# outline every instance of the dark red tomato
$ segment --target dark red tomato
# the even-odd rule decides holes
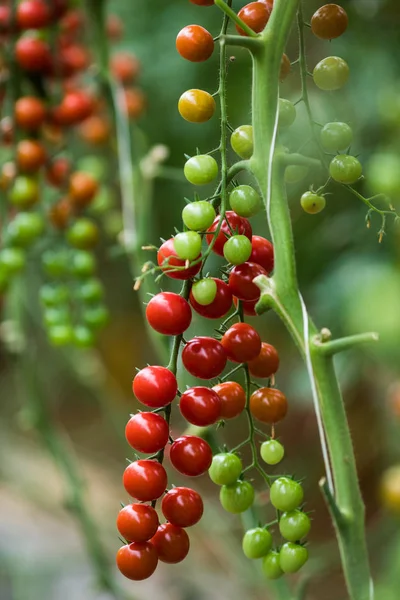
[[[76,9],[74,10],[69,10],[63,17],[59,25],[62,32],[68,34],[72,37],[76,36],[82,28],[84,24],[85,20],[83,12],[80,10]]]
[[[65,158],[58,158],[53,161],[47,168],[46,174],[47,180],[50,184],[56,187],[62,186],[66,181],[68,177],[71,167],[70,162]]]
[[[236,417],[244,410],[246,403],[246,395],[242,386],[236,382],[229,381],[217,385],[212,388],[219,396],[221,403],[221,418],[226,419],[230,419]]]
[[[77,44],[69,44],[58,51],[59,53],[54,71],[59,73],[64,77],[70,77],[75,74],[86,69],[90,63],[90,55],[88,50],[83,45]]]
[[[69,3],[69,0],[52,0],[51,6],[52,12],[52,16],[57,19],[63,16],[66,11],[67,11]]]
[[[258,264],[249,262],[244,263],[234,267],[231,272],[229,278],[229,286],[234,296],[242,300],[255,301],[260,297],[260,289],[253,283],[253,279],[261,274],[267,276],[266,270]]]
[[[217,286],[216,296],[212,303],[208,305],[201,305],[197,303],[191,291],[189,301],[190,302],[194,310],[199,314],[204,317],[212,319],[217,319],[226,315],[232,307],[232,293],[227,283],[217,278],[211,278],[216,282]]]
[[[214,0],[190,0],[192,3],[201,6],[210,6],[214,4]]]
[[[189,341],[185,346],[182,353],[182,362],[187,371],[197,378],[204,379],[211,379],[220,375],[226,366],[227,358],[226,352],[219,341],[210,337],[197,337]]]
[[[258,304],[258,299],[257,299],[253,301],[245,301],[243,300],[241,301],[244,315],[251,316],[258,316],[255,309],[257,302]],[[235,306],[237,306],[239,301],[237,297],[233,297],[233,301]]]
[[[167,368],[160,366],[149,366],[138,372],[133,381],[133,391],[137,399],[143,404],[152,408],[160,408],[165,406],[172,402],[176,396],[178,387],[175,375]]]
[[[74,125],[83,121],[91,115],[95,107],[94,99],[87,93],[83,91],[69,91],[64,97],[60,105],[55,108],[53,112],[53,119],[58,124],[64,126]]]
[[[201,267],[201,261],[197,264],[191,267],[182,269],[185,265],[185,261],[178,258],[174,246],[173,237],[162,244],[157,253],[157,259],[158,265],[163,267],[164,274],[171,278],[181,280],[187,280],[193,278],[199,271]],[[180,270],[173,271],[177,266]],[[201,254],[197,257],[200,258]]]
[[[264,423],[270,424],[274,424],[282,420],[286,416],[288,408],[287,400],[284,394],[280,391],[274,388],[268,388],[264,387],[257,390],[250,396],[250,411],[255,418]]]
[[[253,359],[257,357],[261,350],[261,339],[257,331],[252,327],[245,323],[236,323],[227,330],[221,339],[221,343],[225,350],[229,359],[234,362],[243,363]]]
[[[125,545],[120,548],[117,554],[116,559],[117,566],[120,572],[126,577],[135,581],[140,581],[148,578],[155,572],[158,562],[158,556],[157,551],[153,544],[149,542],[135,542],[128,545]]]
[[[219,419],[221,412],[221,402],[217,393],[211,389],[201,386],[196,386],[185,391],[181,396],[179,405],[181,413],[188,422],[199,427],[211,425],[215,423]]]
[[[174,525],[180,527],[189,527],[194,525],[201,519],[203,512],[203,502],[201,496],[195,490],[184,487],[175,487],[163,497],[162,504],[162,511],[165,518]]]
[[[158,461],[147,459],[142,459],[131,463],[125,470],[123,476],[123,484],[126,491],[133,497],[140,501],[145,502],[154,500],[160,497],[164,492],[167,486],[167,475],[163,466]]]
[[[252,236],[252,252],[250,256],[249,261],[257,264],[263,267],[269,275],[273,271],[274,265],[274,251],[272,243],[268,240],[260,236]]]
[[[17,125],[22,128],[30,130],[36,130],[42,125],[46,117],[46,107],[43,101],[33,96],[26,96],[18,99],[15,105],[15,120]]]
[[[214,43],[212,35],[204,28],[199,25],[188,25],[180,31],[176,39],[176,47],[179,54],[184,58],[192,62],[202,62],[207,60],[212,55],[214,48]]]
[[[19,142],[16,149],[16,159],[19,169],[24,172],[35,172],[42,166],[43,166],[46,160],[46,152],[42,144],[35,140],[30,140],[26,139]]]
[[[279,365],[279,356],[277,350],[270,344],[263,342],[259,355],[254,359],[248,362],[249,372],[254,376],[260,378],[268,378],[277,372]]]
[[[11,10],[9,6],[1,5],[0,8],[0,33],[9,33],[11,28]]]
[[[213,252],[223,257],[223,248],[228,238],[235,234],[245,235],[250,241],[252,238],[252,229],[249,221],[245,218],[238,215],[232,211],[227,211],[213,247]],[[215,237],[216,236],[210,234],[216,231],[221,218],[221,216],[217,216],[212,225],[208,230],[209,234],[206,236],[207,244],[210,245]]]
[[[272,6],[266,3],[256,1],[258,2],[252,2],[244,6],[238,13],[239,18],[255,32],[260,33],[265,27],[269,19],[272,10]],[[243,29],[236,25],[236,28],[239,34],[243,36],[247,36]]]
[[[117,517],[117,528],[122,537],[128,541],[133,542],[144,542],[153,537],[156,532],[159,525],[159,519],[156,511],[152,507],[145,504],[136,503],[127,505],[121,509]]]
[[[187,476],[198,476],[206,472],[210,466],[212,461],[212,452],[208,443],[201,438],[196,436],[186,435],[176,439],[170,448],[170,460],[173,466],[181,473]]]
[[[131,447],[139,452],[151,454],[158,452],[165,447],[168,442],[169,436],[169,429],[167,421],[159,415],[151,412],[144,412],[133,415],[126,425],[125,432],[126,438]]]
[[[15,56],[18,63],[22,69],[32,72],[41,72],[46,71],[50,68],[51,62],[51,55],[49,45],[43,40],[32,36],[20,37],[15,46]]]
[[[48,1],[46,0],[24,0],[17,5],[16,16],[18,26],[22,29],[39,29],[47,26],[51,20],[51,14]]]
[[[190,544],[188,535],[185,530],[170,523],[164,523],[166,524],[160,525],[157,532],[151,541],[157,552],[159,560],[166,563],[173,564],[181,562],[187,555],[189,551]]]
[[[191,324],[192,314],[189,304],[186,299],[175,293],[167,292],[163,292],[156,295],[151,299],[146,308],[146,317],[149,324],[154,330],[161,334],[173,336],[179,335],[185,332]]]

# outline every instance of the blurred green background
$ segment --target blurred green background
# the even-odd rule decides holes
[[[23,298],[31,316],[27,338],[21,337],[9,313],[2,315],[0,357],[0,600],[105,600],[114,596],[99,591],[77,523],[71,512],[71,498],[64,479],[33,427],[31,412],[44,404],[67,451],[72,454],[84,477],[83,492],[111,566],[119,543],[114,525],[120,502],[127,502],[120,480],[129,451],[124,439],[124,426],[130,412],[138,408],[130,390],[135,368],[158,360],[144,323],[141,299],[132,291],[133,281],[127,259],[108,250],[112,240],[100,252],[102,276],[112,317],[95,350],[50,349],[41,328],[38,300],[38,270],[33,262],[23,290],[16,288],[13,309]],[[365,226],[366,207],[342,188],[331,185],[326,210],[314,217],[301,212],[299,197],[310,185],[324,182],[312,172],[305,181],[288,187],[301,289],[317,324],[330,328],[335,336],[374,329],[380,333],[381,343],[340,356],[336,364],[343,388],[356,451],[360,481],[367,508],[368,538],[376,585],[376,600],[399,600],[400,522],[382,507],[379,484],[384,470],[400,461],[400,239],[398,227],[389,219],[383,243],[378,244],[379,217],[372,215],[370,229]],[[157,244],[160,237],[168,237],[179,224],[185,196],[192,197],[193,189],[182,179],[183,154],[209,150],[219,144],[218,116],[200,127],[181,120],[176,107],[179,95],[193,86],[213,92],[217,86],[217,56],[199,66],[182,60],[175,50],[175,35],[186,24],[199,23],[217,35],[222,17],[215,7],[202,9],[185,0],[109,0],[109,11],[123,18],[126,36],[114,47],[135,52],[142,64],[140,83],[148,98],[147,114],[139,123],[148,148],[163,143],[170,151],[162,173],[154,182],[149,243]],[[367,179],[360,187],[366,195],[385,191],[400,211],[400,67],[398,62],[400,6],[397,0],[357,0],[342,3],[349,15],[349,31],[339,40],[324,43],[307,32],[309,69],[329,53],[346,58],[352,75],[345,90],[331,94],[317,90],[310,79],[309,88],[316,121],[342,120],[351,124],[356,139],[352,152],[359,155]],[[222,513],[215,488],[205,476],[191,483],[205,495],[205,516],[191,533],[192,549],[184,563],[172,567],[161,563],[152,579],[142,583],[127,582],[114,575],[131,600],[151,597],[159,600],[292,599],[289,589],[298,579],[274,586],[264,581],[258,567],[242,556],[240,545],[242,526],[239,518]],[[344,600],[346,596],[332,527],[317,486],[323,470],[307,374],[288,335],[273,314],[255,320],[263,339],[276,345],[282,359],[277,384],[289,398],[290,414],[277,431],[286,448],[285,471],[304,479],[307,507],[312,512],[313,524],[309,547],[311,560],[302,577],[306,600]],[[228,115],[233,127],[250,122],[251,63],[246,52],[235,49],[229,68]],[[295,151],[308,134],[305,116],[299,105],[297,121],[284,143]],[[299,80],[296,65],[282,87],[281,96],[296,100],[299,96]],[[231,421],[220,436],[229,444],[243,437],[244,420]],[[194,316],[190,334],[212,333],[214,324]],[[268,235],[264,215],[251,220],[255,234]],[[286,52],[292,61],[298,57],[295,30]],[[305,12],[308,19],[320,3],[305,0]],[[181,432],[183,423],[173,419],[173,432]],[[245,3],[234,0],[236,10]],[[174,475],[174,484],[184,482]],[[172,284],[162,281],[164,290]]]

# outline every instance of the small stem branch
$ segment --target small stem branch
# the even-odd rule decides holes
[[[284,165],[296,165],[305,166],[313,168],[318,168],[322,166],[320,160],[310,157],[297,153],[292,153],[290,154],[281,154],[280,157],[281,160]]]
[[[366,333],[350,336],[326,342],[322,341],[320,335],[315,336],[311,342],[316,350],[327,356],[332,356],[337,353],[352,349],[356,346],[367,343],[375,342],[379,340],[379,335],[375,332]]]
[[[256,52],[261,47],[262,43],[259,37],[251,37],[228,34],[225,34],[224,39],[225,43],[230,46],[241,47],[248,49],[251,52]]]

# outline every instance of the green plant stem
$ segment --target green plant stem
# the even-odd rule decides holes
[[[361,344],[374,342],[379,340],[379,335],[374,332],[368,333],[360,334],[325,342],[321,341],[320,336],[316,336],[312,341],[314,347],[327,356],[331,356],[337,353],[351,349]]]
[[[226,15],[228,17],[249,36],[254,38],[259,35],[253,31],[248,25],[241,20],[231,7],[229,2],[228,4],[222,0],[215,0],[215,5],[217,5]]]

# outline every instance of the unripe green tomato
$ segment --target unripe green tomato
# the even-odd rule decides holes
[[[221,486],[224,485],[231,485],[236,484],[237,481],[242,472],[243,467],[241,459],[236,455],[232,453],[221,453],[214,455],[214,456],[208,472],[211,480],[216,484]]]
[[[53,250],[49,249],[44,252],[42,256],[42,266],[45,273],[51,277],[55,278],[65,276],[68,272],[69,265],[70,259],[70,255],[68,251],[62,250]]]
[[[67,302],[69,298],[69,290],[67,286],[63,284],[46,284],[41,287],[39,293],[42,304],[47,307],[56,307]]]
[[[260,454],[263,461],[267,464],[271,465],[275,465],[279,463],[283,459],[285,451],[283,446],[280,442],[276,440],[271,439],[262,443],[260,450]]]
[[[245,556],[250,559],[258,559],[267,555],[272,546],[273,540],[270,532],[266,529],[259,527],[246,531],[243,538],[242,547]]]
[[[308,552],[306,548],[297,544],[286,542],[280,550],[280,567],[284,573],[295,573],[300,570],[303,565],[307,562],[308,558]]]
[[[280,557],[279,552],[275,551],[270,551],[264,558],[262,564],[262,568],[264,573],[268,579],[273,580],[280,578],[284,574],[280,566]]]
[[[92,347],[95,343],[95,337],[92,330],[88,327],[84,325],[77,325],[73,330],[73,341],[74,345],[80,348],[85,348]]]
[[[247,481],[238,480],[235,484],[222,486],[220,490],[220,501],[222,506],[226,511],[234,514],[238,514],[244,512],[253,504],[255,495],[253,486]]]
[[[218,167],[217,163],[213,157],[209,155],[196,155],[187,160],[184,167],[184,174],[187,180],[194,185],[205,185],[210,183],[218,176]]]
[[[71,246],[80,249],[88,249],[93,247],[97,244],[99,237],[99,231],[97,225],[91,220],[82,216],[74,222],[67,232],[67,239]]]
[[[45,324],[48,328],[58,325],[70,325],[70,311],[68,305],[65,306],[49,307],[44,310],[43,316],[43,320]]]
[[[242,125],[233,131],[230,138],[231,146],[234,151],[240,158],[244,159],[248,159],[252,156],[253,152],[253,127],[250,125]]]
[[[331,177],[337,182],[345,184],[351,184],[356,182],[362,175],[362,166],[358,159],[352,156],[342,154],[334,157],[330,163],[329,170]]]
[[[93,155],[89,155],[79,159],[76,166],[76,170],[84,172],[94,177],[96,181],[100,182],[106,179],[109,172],[109,168],[108,163],[106,159],[99,156]]]
[[[177,256],[183,260],[193,260],[197,258],[201,252],[202,240],[201,236],[197,232],[193,231],[178,233],[174,238],[174,248]]]
[[[88,212],[97,215],[102,215],[114,207],[115,203],[115,198],[112,190],[106,186],[101,186],[94,199],[91,203],[87,208]]]
[[[83,311],[82,316],[83,320],[85,324],[94,329],[100,329],[104,327],[107,323],[109,319],[109,313],[106,307],[102,305],[97,305],[99,306],[88,307]]]
[[[232,235],[226,242],[223,247],[223,253],[226,260],[230,263],[236,265],[242,264],[248,260],[252,252],[252,243],[246,236],[242,235]]]
[[[20,212],[15,217],[7,226],[6,236],[10,243],[24,247],[29,245],[39,236],[44,232],[44,222],[43,218],[39,213],[31,212]]]
[[[300,540],[309,533],[311,526],[311,522],[307,514],[296,508],[295,510],[283,513],[280,518],[279,527],[280,532],[283,537],[290,542],[295,542]]]
[[[322,90],[329,91],[337,90],[343,87],[347,81],[349,76],[349,68],[347,63],[341,57],[331,56],[320,61],[315,67],[313,71],[313,79],[316,86]]]
[[[343,122],[333,122],[325,124],[320,133],[321,144],[326,152],[336,152],[343,151],[350,146],[353,140],[353,133],[351,127],[347,124]]]
[[[282,98],[279,98],[279,127],[284,129],[290,127],[294,122],[296,118],[296,109],[294,104],[290,100]]]
[[[18,248],[9,247],[11,248],[3,248],[0,252],[0,268],[5,275],[14,275],[20,272],[24,268],[26,260],[24,251]]]
[[[250,217],[256,214],[261,210],[262,204],[261,197],[255,189],[248,185],[239,185],[230,192],[229,199],[230,205],[233,211],[240,216],[245,217]]]
[[[93,275],[96,269],[96,260],[95,256],[92,252],[85,250],[74,250],[71,255],[70,272],[74,275],[83,277],[87,277]]]
[[[194,298],[197,303],[203,306],[207,306],[213,302],[216,296],[217,292],[217,284],[213,279],[209,278],[204,278],[194,283],[191,290]]]
[[[286,183],[295,183],[299,182],[305,178],[309,172],[309,168],[307,166],[295,165],[290,165],[286,167],[284,177]]]
[[[303,501],[304,494],[302,486],[297,482],[286,477],[277,478],[272,485],[270,491],[270,499],[273,506],[279,510],[284,511],[291,511],[298,507]]]
[[[306,191],[301,197],[300,202],[303,209],[306,213],[311,214],[317,214],[321,212],[325,207],[326,203],[325,197],[310,191]]]
[[[214,207],[208,201],[197,201],[186,205],[182,212],[182,218],[184,223],[188,229],[198,231],[204,231],[210,227],[215,219],[216,213]]]
[[[35,178],[23,175],[18,175],[15,179],[12,187],[9,193],[9,201],[15,206],[19,208],[28,208],[36,203],[39,198],[39,188],[37,180]]]
[[[86,280],[80,284],[76,291],[76,297],[84,302],[88,302],[88,303],[100,301],[103,298],[104,292],[103,286],[100,280],[95,278]]]
[[[72,342],[73,332],[72,328],[69,324],[60,324],[49,327],[47,331],[48,338],[50,343],[55,346],[62,346],[67,345]]]
[[[123,217],[121,211],[117,209],[107,211],[107,218],[103,218],[103,228],[105,233],[108,237],[113,238],[117,237],[123,230]]]

